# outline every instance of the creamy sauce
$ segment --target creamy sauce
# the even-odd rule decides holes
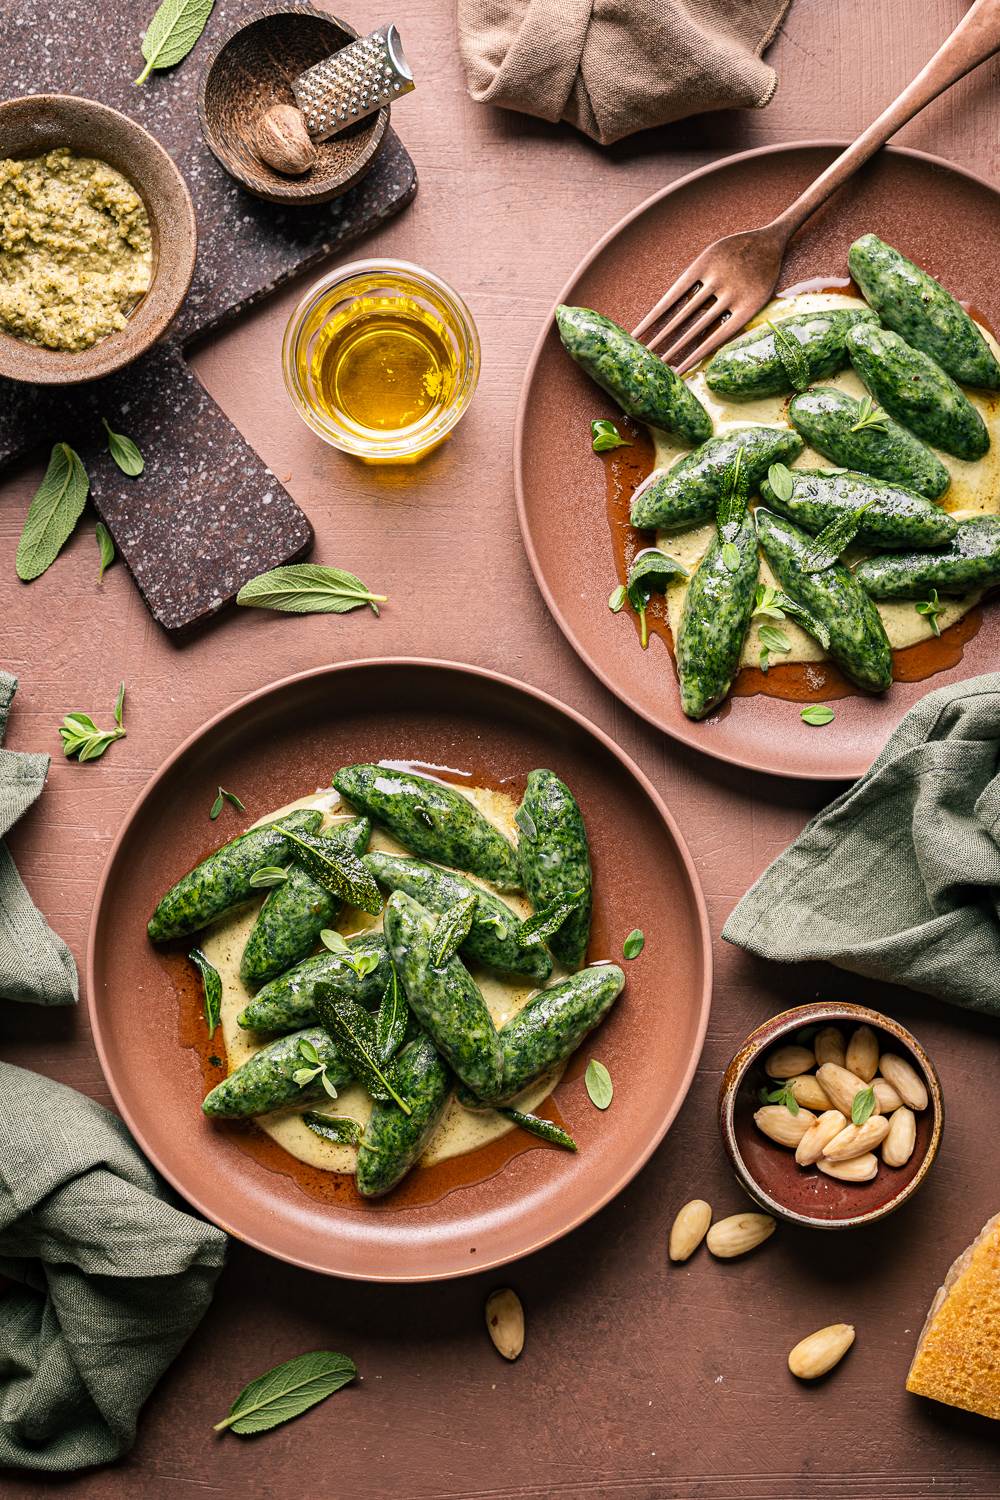
[[[1000,512],[1000,394],[964,390],[982,416],[990,433],[991,447],[981,459],[969,463],[934,449],[951,474],[951,485],[938,504],[962,518]],[[711,416],[716,437],[733,428],[756,424],[787,427],[787,395],[748,401],[734,401],[711,392],[700,368],[689,377],[690,386]],[[903,649],[934,637],[927,617],[918,614],[912,601],[889,601],[877,603],[892,648]],[[793,315],[832,307],[858,307],[859,299],[839,292],[815,291],[783,296],[770,303],[747,327]],[[657,532],[656,544],[694,572],[716,531],[711,521],[683,532]],[[819,644],[791,619],[781,620],[780,629],[791,643],[791,651],[771,658],[776,663],[808,663],[828,659]],[[937,623],[942,630],[960,620],[980,599],[982,591],[942,601]],[[653,431],[657,470],[668,468],[688,451],[672,444],[668,434]],[[684,580],[667,590],[668,623],[676,640],[688,584]],[[838,387],[858,400],[868,393],[857,375],[849,368],[816,384]],[[752,620],[744,645],[741,666],[756,667],[760,659],[760,627],[774,620]],[[806,445],[791,468],[836,468]],[[761,582],[776,586],[776,580],[762,555]],[[1000,346],[989,331],[978,324],[994,352],[1000,353]],[[845,555],[849,564],[865,554],[855,547]]]
[[[293,1157],[315,1168],[340,1173],[355,1172],[356,1148],[325,1140],[302,1122],[302,1109],[333,1116],[341,1115],[365,1125],[371,1112],[372,1099],[360,1085],[352,1084],[340,1090],[338,1098],[313,1100],[256,1118],[255,1124]],[[274,1038],[241,1029],[236,1019],[251,998],[238,973],[242,952],[264,897],[221,919],[207,935],[201,947],[222,978],[221,1022],[229,1073]],[[478,1149],[518,1128],[494,1110],[479,1112],[465,1109],[453,1097],[420,1162],[426,1167]],[[489,969],[469,965],[497,1027],[522,1008],[539,986],[503,980]],[[486,788],[457,786],[449,780],[450,788],[469,798],[489,820],[511,839],[517,834],[512,817],[518,803],[510,796]],[[267,822],[296,808],[318,808],[324,813],[324,829],[355,815],[335,789],[325,789],[262,815],[257,824]],[[383,920],[352,909],[342,910],[335,925],[347,938],[361,931],[381,931]],[[520,1109],[534,1112],[556,1085],[566,1065],[552,1071],[516,1101]],[[409,852],[381,830],[375,829],[368,847],[406,856]],[[520,896],[504,893],[501,898],[524,918],[532,913],[529,904]],[[471,881],[499,895],[489,883],[467,875]],[[421,767],[420,774],[433,775],[433,769]]]

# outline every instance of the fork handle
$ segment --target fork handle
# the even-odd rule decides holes
[[[921,71],[903,91],[841,155],[781,214],[767,228],[781,231],[785,240],[789,239],[821,204],[852,175],[900,128],[943,91],[1000,50],[1000,0],[975,0],[966,14]]]

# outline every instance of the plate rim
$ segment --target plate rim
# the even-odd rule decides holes
[[[816,137],[763,145],[720,157],[689,172],[651,194],[617,220],[588,250],[567,278],[550,307],[529,356],[518,399],[513,448],[515,503],[522,543],[535,581],[550,614],[578,659],[625,707],[663,734],[714,760],[746,770],[788,780],[820,782],[857,780],[869,770],[872,762],[850,762],[851,769],[837,776],[808,769],[786,769],[731,753],[697,737],[695,725],[667,723],[652,710],[636,704],[621,691],[612,673],[604,669],[583,646],[563,614],[547,583],[533,541],[528,519],[524,480],[524,429],[527,420],[531,388],[543,348],[550,332],[555,309],[608,245],[632,223],[664,199],[710,173],[763,156],[787,152],[822,149],[845,150],[852,140],[835,137]],[[914,147],[885,144],[872,160],[882,153],[912,158],[965,178],[1000,198],[1000,186],[978,172]]]
[[[599,1212],[630,1183],[662,1143],[688,1095],[704,1049],[713,996],[714,959],[707,903],[690,849],[666,802],[641,767],[598,725],[545,690],[493,669],[442,658],[394,655],[383,657],[364,657],[320,665],[278,678],[239,697],[191,731],[148,779],[121,822],[105,861],[95,893],[87,937],[86,964],[86,1003],[92,1038],[101,1071],[118,1113],[144,1157],[189,1206],[233,1238],[273,1258],[316,1273],[355,1281],[389,1284],[422,1284],[479,1274],[518,1261],[565,1236]],[[605,1192],[560,1227],[536,1237],[521,1250],[489,1257],[470,1267],[421,1275],[373,1273],[362,1275],[283,1253],[265,1244],[266,1228],[259,1234],[237,1233],[218,1218],[165,1164],[134,1121],[108,1060],[97,998],[95,951],[97,934],[111,873],[134,819],[174,767],[202,739],[252,703],[307,680],[353,670],[389,667],[456,671],[511,689],[572,720],[578,728],[595,737],[634,779],[653,804],[674,843],[692,896],[703,965],[694,1043],[676,1099],[652,1135]]]

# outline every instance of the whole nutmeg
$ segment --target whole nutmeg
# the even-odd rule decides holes
[[[302,175],[314,165],[318,157],[317,147],[309,136],[302,112],[295,105],[279,103],[271,106],[256,120],[253,135],[253,146],[260,159],[279,172],[290,175]]]

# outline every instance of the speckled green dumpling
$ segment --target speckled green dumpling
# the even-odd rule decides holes
[[[519,829],[518,854],[524,888],[536,911],[552,902],[581,897],[566,920],[549,939],[549,947],[556,958],[567,968],[577,968],[585,959],[589,937],[592,907],[592,876],[589,847],[582,814],[569,788],[549,769],[536,769],[529,774],[523,799],[516,819]]]

